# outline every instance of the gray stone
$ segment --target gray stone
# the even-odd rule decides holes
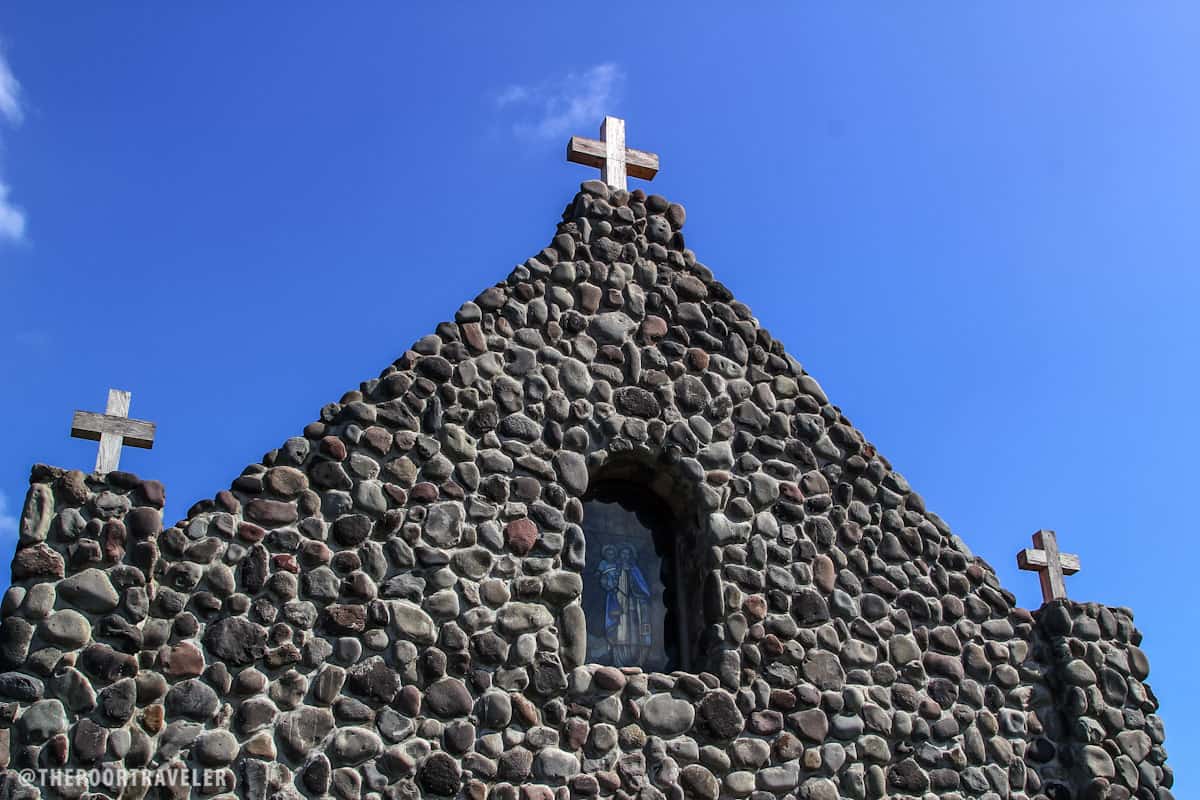
[[[642,723],[650,732],[669,737],[685,732],[691,727],[695,716],[695,710],[691,701],[675,698],[667,694],[657,694],[650,697],[642,706]]]
[[[105,613],[116,608],[121,599],[106,573],[98,569],[89,568],[63,579],[58,585],[57,591],[67,602],[84,610],[96,613]]]
[[[61,699],[65,704],[67,708],[76,713],[87,713],[94,709],[97,703],[96,693],[88,680],[83,674],[73,667],[63,667],[55,672],[49,679],[48,686],[51,693]]]
[[[760,789],[771,792],[780,793],[791,791],[798,786],[800,774],[800,761],[792,760],[781,765],[764,768],[757,773],[757,784]]]
[[[622,312],[609,312],[600,314],[593,318],[589,326],[589,333],[601,344],[619,344],[636,329],[637,323],[628,316]]]
[[[266,630],[260,626],[243,617],[227,617],[210,624],[205,631],[203,641],[205,646],[214,657],[233,666],[243,666],[251,663],[262,656],[266,649]]]
[[[419,644],[433,644],[436,638],[434,624],[432,618],[416,605],[408,601],[397,600],[390,602],[390,629],[393,635],[409,639]]]
[[[5,672],[0,674],[0,696],[20,701],[29,702],[41,699],[45,691],[45,686],[41,680],[19,672]]]
[[[555,454],[553,462],[560,481],[567,490],[576,495],[582,495],[586,492],[589,482],[589,475],[584,457],[580,454],[564,450]]]
[[[723,740],[732,739],[741,733],[744,725],[744,719],[733,697],[726,692],[719,690],[707,693],[698,704],[698,708],[701,724],[710,736]]]
[[[461,773],[459,765],[455,759],[446,753],[438,752],[432,754],[422,762],[418,770],[417,777],[418,783],[427,791],[436,795],[453,796],[457,793],[461,785]]]
[[[237,740],[230,732],[223,730],[211,730],[203,733],[198,736],[193,746],[193,753],[200,762],[208,766],[225,766],[233,762],[238,754],[239,748]]]
[[[434,545],[438,547],[452,547],[458,544],[461,537],[463,516],[460,504],[447,502],[434,504],[429,510],[424,527],[424,536]]]
[[[338,728],[332,739],[329,752],[334,762],[353,766],[361,763],[380,754],[383,750],[382,741],[374,731],[361,727]]]
[[[925,791],[929,786],[929,778],[914,758],[908,758],[890,767],[887,772],[887,780],[890,787],[903,791],[915,793]]]
[[[347,672],[347,684],[351,690],[373,701],[383,704],[391,703],[401,689],[401,677],[378,656],[374,656],[351,667]]]
[[[31,741],[35,743],[40,743],[59,733],[65,733],[67,729],[67,722],[66,713],[62,703],[56,699],[48,699],[35,702],[25,709],[19,720],[23,734]]]
[[[330,709],[305,706],[280,715],[276,724],[277,735],[286,753],[295,759],[301,759],[306,755],[334,729],[334,719]]]
[[[157,757],[167,762],[184,749],[190,747],[204,729],[202,724],[196,722],[176,721],[169,724],[158,737]]]
[[[805,657],[802,663],[802,669],[806,678],[816,684],[820,689],[835,690],[840,690],[844,684],[845,674],[836,655],[825,651],[810,651]]]
[[[699,764],[692,764],[684,767],[680,772],[679,779],[680,786],[684,789],[685,796],[699,800],[717,800],[720,793],[720,783],[709,770]]]
[[[436,715],[443,717],[453,717],[466,715],[471,711],[473,704],[472,699],[464,684],[458,679],[446,677],[432,684],[425,690],[425,702],[424,707]]]
[[[554,747],[548,747],[539,751],[535,756],[533,766],[535,774],[539,777],[552,781],[561,782],[579,773],[580,769],[579,761],[573,754]]]
[[[840,796],[837,787],[832,780],[825,778],[808,778],[800,787],[797,795],[800,800],[839,800]]]
[[[541,605],[517,602],[510,602],[502,607],[497,613],[496,620],[501,630],[508,635],[513,636],[536,631],[553,624],[553,617],[547,608]]]
[[[189,679],[176,684],[168,691],[165,701],[167,712],[173,716],[180,716],[199,721],[205,721],[213,716],[220,704],[216,693],[206,684],[197,679]]]
[[[106,752],[109,735],[108,730],[89,719],[85,718],[78,721],[74,728],[72,739],[73,750],[76,758],[84,763],[90,764],[96,761]]]
[[[98,704],[100,710],[107,719],[118,724],[124,724],[132,717],[138,698],[138,690],[136,680],[129,678],[124,678],[113,683],[102,690],[99,695]]]

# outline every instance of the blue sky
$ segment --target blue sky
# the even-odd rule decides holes
[[[1187,617],[1195,606],[1197,433],[1200,164],[1200,8],[1188,3],[769,5],[730,15],[725,4],[612,6],[506,4],[496,10],[405,10],[394,4],[76,4],[14,2],[0,12],[0,363],[5,444],[0,462],[0,561],[7,562],[30,463],[91,468],[95,445],[67,438],[72,409],[101,410],[109,385],[133,391],[133,414],[160,424],[154,451],[125,451],[124,467],[167,483],[170,516],[214,492],[317,415],[318,408],[374,374],[459,306],[548,242],[563,207],[590,170],[563,162],[569,134],[594,136],[604,112],[627,117],[629,144],[662,155],[653,189],[688,207],[688,244],[822,383],[829,394],[1028,607],[1039,604],[1036,576],[1015,570],[1014,554],[1038,527],[1054,528],[1085,569],[1067,582],[1073,598],[1134,607],[1149,652],[1181,798],[1199,786],[1185,765],[1200,762],[1199,699],[1190,682],[1199,650]]]

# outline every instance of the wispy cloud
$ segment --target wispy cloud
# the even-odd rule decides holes
[[[580,72],[572,72],[560,77],[532,85],[509,85],[494,95],[495,107],[504,112],[522,117],[512,122],[512,129],[518,136],[551,139],[573,133],[590,134],[606,113],[612,113],[612,104],[616,101],[624,76],[615,63],[601,63]]]
[[[20,85],[13,74],[5,58],[2,50],[0,50],[0,121],[13,126],[19,125],[23,119]],[[25,212],[9,200],[10,188],[0,172],[0,240],[24,241],[26,226]]]
[[[17,521],[15,509],[11,509],[8,504],[7,494],[0,490],[0,541],[11,539],[15,539],[17,532]]]

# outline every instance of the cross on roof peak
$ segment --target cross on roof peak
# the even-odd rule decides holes
[[[128,418],[131,396],[131,392],[115,389],[109,389],[105,414],[75,410],[70,436],[100,442],[95,467],[96,473],[107,473],[118,469],[122,445],[148,449],[152,448],[155,435],[155,424],[147,421]]]
[[[656,154],[625,147],[625,120],[606,115],[600,130],[600,140],[572,136],[568,143],[567,161],[600,168],[602,178],[607,185],[620,189],[627,189],[627,175],[648,180],[654,179],[659,167],[659,158]]]
[[[1036,549],[1027,548],[1017,553],[1017,561],[1020,569],[1039,573],[1044,602],[1066,598],[1064,576],[1077,573],[1080,569],[1080,560],[1078,555],[1059,552],[1055,532],[1050,530],[1040,530],[1033,534],[1032,540]]]

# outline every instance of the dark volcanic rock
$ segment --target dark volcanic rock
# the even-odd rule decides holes
[[[243,617],[232,617],[219,620],[208,627],[204,635],[204,644],[212,656],[233,666],[242,666],[250,663],[263,656],[266,648],[266,631],[262,627],[251,622]]]

